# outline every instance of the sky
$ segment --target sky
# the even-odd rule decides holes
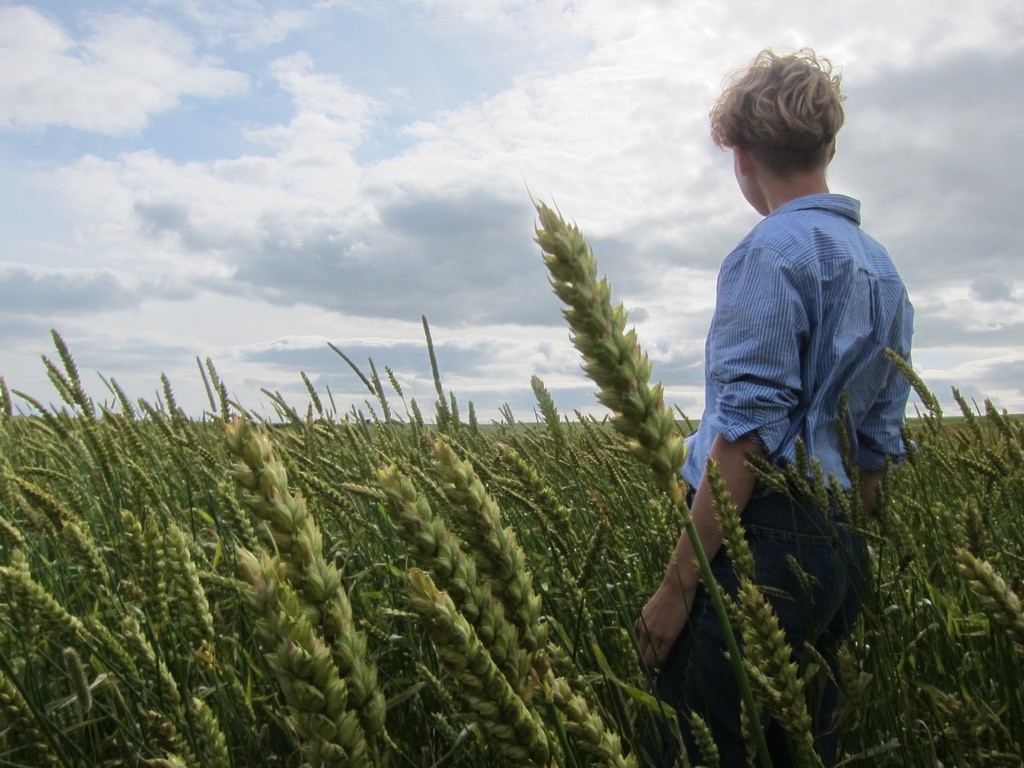
[[[316,2],[237,0],[147,0],[138,2],[0,3],[0,374],[10,389],[59,406],[40,356],[56,359],[51,329],[69,345],[88,393],[98,402],[113,402],[111,378],[131,397],[157,402],[164,373],[180,406],[197,417],[210,407],[197,361],[211,360],[232,397],[248,409],[273,415],[272,391],[303,413],[310,401],[301,374],[340,412],[368,411],[368,392],[331,343],[363,369],[387,370],[429,417],[435,396],[421,317],[428,319],[444,387],[486,424],[507,404],[521,421],[536,418],[531,375],[542,378],[561,413],[602,413],[586,380],[535,243],[533,199],[555,205],[583,230],[666,390],[666,403],[698,418],[703,406],[703,343],[713,309],[716,268],[759,218],[736,189],[730,154],[713,147],[706,117],[728,74],[769,46],[785,51],[810,46],[842,68],[846,120],[829,174],[830,189],[861,199],[864,229],[890,249],[916,309],[914,367],[949,409],[954,385],[970,399],[1024,412],[1024,151],[1024,5],[1017,0],[851,0],[847,2],[734,0],[323,0]]]

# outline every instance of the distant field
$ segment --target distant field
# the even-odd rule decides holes
[[[2,765],[295,766],[309,764],[431,766],[634,764],[651,687],[632,649],[631,626],[662,572],[680,526],[677,513],[625,439],[591,419],[565,423],[537,384],[542,424],[501,423],[484,427],[458,417],[457,403],[435,408],[428,425],[413,406],[391,406],[389,421],[339,420],[282,407],[269,439],[218,418],[193,421],[171,407],[123,400],[116,411],[100,411],[82,395],[72,368],[64,368],[66,409],[27,419],[3,410],[0,425],[0,757]],[[1020,599],[1024,571],[1024,430],[1020,418],[985,415],[911,422],[919,452],[892,476],[879,517],[859,523],[872,543],[874,579],[863,621],[845,648],[838,677],[846,696],[843,749],[848,765],[1019,765],[1024,739],[1024,627]]]

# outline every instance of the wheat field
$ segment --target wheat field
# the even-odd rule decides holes
[[[634,648],[632,627],[689,518],[676,475],[687,429],[664,404],[648,363],[579,232],[541,205],[538,239],[584,365],[612,416],[604,420],[560,413],[541,379],[532,379],[539,419],[519,423],[506,407],[502,421],[484,425],[435,378],[438,399],[426,407],[407,399],[391,370],[356,371],[368,391],[366,406],[343,414],[326,405],[303,373],[310,399],[298,409],[276,397],[271,421],[232,401],[211,360],[202,368],[210,410],[198,419],[183,414],[166,379],[158,402],[134,401],[111,379],[104,403],[87,397],[71,353],[55,331],[56,357],[43,361],[62,403],[51,408],[0,383],[0,766],[490,766],[642,766],[642,728],[661,712]],[[912,458],[888,474],[879,513],[870,520],[845,496],[851,517],[870,542],[872,581],[862,620],[840,653],[844,765],[1020,766],[1024,740],[1024,422],[990,406],[964,402],[953,420],[908,369],[924,411],[906,429]],[[812,662],[795,671],[747,641],[752,669],[739,669],[748,703],[787,723],[799,763],[816,765],[798,706],[805,682],[829,669]],[[739,604],[722,606],[741,638],[757,638],[773,620],[755,584]],[[796,493],[829,494],[798,469],[764,478]],[[718,496],[730,552],[741,552],[743,535],[726,498]],[[751,764],[765,764],[755,717],[749,727]],[[714,744],[705,744],[703,764],[715,765]]]

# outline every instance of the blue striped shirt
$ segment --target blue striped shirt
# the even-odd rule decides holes
[[[851,486],[842,465],[838,428],[840,393],[848,392],[848,429],[856,465],[868,470],[881,470],[889,456],[898,463],[904,452],[899,430],[904,420],[910,385],[883,353],[887,346],[909,360],[913,327],[913,309],[900,276],[886,250],[860,229],[860,202],[842,195],[818,194],[791,200],[767,215],[723,261],[718,280],[716,307],[705,346],[705,410],[696,433],[687,439],[688,455],[681,474],[695,488],[702,477],[713,441],[718,434],[731,441],[748,436],[760,442],[778,466],[795,460],[795,439],[802,438],[809,456],[818,459],[826,475],[833,474],[846,489]]]

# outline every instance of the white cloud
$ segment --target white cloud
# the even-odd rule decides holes
[[[63,125],[103,134],[116,135],[136,131],[145,126],[152,115],[177,107],[184,97],[218,98],[243,91],[247,86],[246,76],[196,55],[192,43],[167,23],[136,15],[98,15],[87,17],[90,34],[80,40],[73,40],[61,26],[32,7],[14,5],[0,8],[0,128],[38,128],[50,125]]]
[[[535,39],[543,38],[545,42],[582,34],[583,30],[577,22],[575,3],[564,0],[402,0],[407,4],[421,7],[430,13],[429,22],[439,27],[460,23],[467,23],[481,27],[505,27],[505,33],[514,30],[530,33]]]
[[[945,320],[965,334],[979,334],[1007,329],[1018,331],[1024,328],[1024,300],[1014,291],[1012,281],[1000,280],[998,284],[1000,293],[981,299],[977,296],[977,280],[968,284],[960,283],[944,284],[939,287],[923,289],[915,293],[914,300],[919,318],[926,320]],[[985,343],[981,337],[977,339],[979,345]]]
[[[341,78],[316,72],[312,58],[307,53],[298,53],[273,61],[269,69],[283,90],[292,98],[297,113],[290,125],[250,130],[247,135],[249,139],[296,148],[301,147],[312,158],[319,159],[356,146],[364,139],[377,117],[384,109],[382,104],[348,87]]]
[[[919,356],[920,360],[916,365],[921,376],[946,407],[948,412],[955,413],[951,391],[953,387],[959,389],[969,401],[973,400],[983,410],[983,401],[991,400],[997,409],[1007,409],[1012,412],[1020,412],[1024,398],[1024,387],[1021,382],[1024,371],[1024,355],[1017,350],[1009,351],[1002,354],[979,356],[976,349],[954,347],[943,350],[929,351]]]
[[[348,153],[336,148],[332,152],[315,153],[312,146],[298,144],[284,149],[280,154],[204,162],[175,163],[152,152],[131,152],[112,160],[88,156],[52,175],[47,181],[72,200],[82,216],[79,232],[82,257],[119,263],[124,268],[171,270],[178,274],[225,276],[239,254],[257,250],[269,232],[294,244],[324,225],[340,228],[364,215],[358,196],[360,172]],[[310,135],[309,125],[298,128]]]
[[[289,4],[284,2],[264,3],[257,0],[155,0],[155,4],[166,7],[169,12],[178,14],[195,25],[197,33],[210,44],[221,44],[228,43],[237,50],[249,52],[280,43],[296,32],[307,28],[316,21],[317,13],[338,4],[332,2],[298,3]]]
[[[281,9],[273,12],[269,15],[258,19],[249,32],[239,36],[239,48],[243,50],[254,48],[281,42],[293,32],[310,24],[312,20],[312,14],[308,11],[296,9]]]
[[[289,123],[247,130],[245,137],[270,147],[270,152],[206,161],[175,162],[154,151],[125,152],[112,160],[89,154],[42,180],[72,200],[84,221],[80,233],[84,249],[104,258],[139,264],[148,252],[159,264],[191,255],[193,264],[223,261],[232,253],[256,248],[270,225],[293,242],[301,241],[306,233],[325,226],[343,227],[369,214],[361,195],[365,175],[350,153],[373,123],[380,105],[347,87],[341,79],[316,73],[308,55],[298,54],[274,61],[269,68],[293,102],[296,110]]]

